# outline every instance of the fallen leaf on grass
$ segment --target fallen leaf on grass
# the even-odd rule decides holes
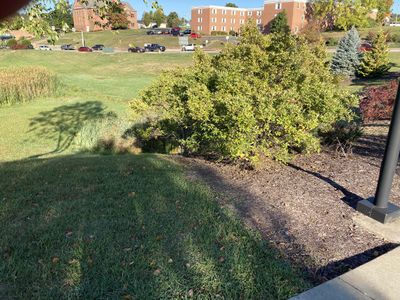
[[[161,270],[160,269],[156,269],[153,274],[156,276],[158,276],[161,272]]]
[[[70,237],[74,234],[73,233],[72,231],[67,231],[65,235],[67,236],[65,237]]]
[[[57,264],[60,260],[61,259],[57,257],[53,257],[52,259],[52,263],[55,264]]]
[[[192,298],[194,293],[193,289],[190,289],[188,292],[188,297]]]

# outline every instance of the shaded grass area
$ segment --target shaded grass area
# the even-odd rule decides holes
[[[148,85],[164,70],[176,67],[189,65],[192,61],[192,55],[169,54],[153,55],[118,54],[108,55],[94,53],[88,54],[56,52],[26,51],[0,51],[0,67],[21,66],[43,66],[57,74],[60,85],[60,95],[49,98],[38,99],[29,103],[0,108],[0,161],[16,160],[45,153],[49,153],[55,150],[59,135],[64,139],[73,138],[75,133],[83,126],[85,121],[89,121],[95,118],[89,117],[93,104],[96,112],[100,108],[99,115],[103,116],[108,113],[113,113],[121,117],[129,118],[128,102],[133,99],[142,88]],[[51,120],[56,126],[50,129],[53,134],[42,134],[36,130],[32,130],[32,120],[41,116],[43,114],[56,118]],[[62,152],[71,153],[74,149],[65,146]],[[66,121],[68,116],[68,124],[61,124]]]
[[[180,167],[160,156],[147,155],[133,156],[88,156],[78,155],[41,160],[29,160],[0,164],[0,256],[0,298],[9,296],[20,299],[53,299],[57,298],[108,299],[139,299],[186,298],[192,295],[197,298],[256,299],[286,299],[308,287],[300,275],[279,257],[276,251],[261,239],[259,235],[246,229],[229,210],[220,208],[211,191],[204,185],[189,181]]]

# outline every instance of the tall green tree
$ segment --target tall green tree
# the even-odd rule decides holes
[[[224,6],[229,7],[238,8],[238,7],[235,3],[229,2]]]
[[[143,16],[142,19],[143,17],[143,22],[146,27],[147,27],[152,23],[153,19],[153,12],[151,11],[149,12],[144,12]]]
[[[390,68],[389,53],[389,49],[387,43],[387,34],[382,30],[380,30],[374,39],[371,51],[364,52],[358,71],[358,75],[361,77],[377,77],[381,76],[387,72]]]
[[[368,26],[372,10],[377,9],[383,11],[387,11],[389,4],[389,11],[391,6],[390,2],[393,0],[313,0],[310,13],[310,18],[318,20],[322,28],[331,30],[335,28],[342,30],[347,30],[353,26],[360,27]]]
[[[50,25],[55,27],[58,31],[59,30],[67,31],[74,26],[73,22],[72,11],[72,7],[68,2],[67,4],[64,8],[64,6],[60,7],[54,7],[48,14],[48,21]]]
[[[287,16],[285,11],[278,13],[276,17],[271,21],[269,30],[271,34],[272,33],[275,33],[286,34],[290,33],[290,28],[288,24],[288,21]]]
[[[166,21],[166,17],[162,8],[157,8],[153,15],[153,20],[156,24],[158,28],[162,23],[164,23]]]
[[[348,75],[346,76],[354,75],[356,71],[360,64],[360,58],[359,49],[361,41],[357,29],[353,26],[350,31],[340,40],[337,50],[332,60],[331,69],[332,73],[336,75]]]
[[[167,27],[173,28],[178,26],[181,25],[181,20],[178,15],[177,12],[171,12],[167,17]]]

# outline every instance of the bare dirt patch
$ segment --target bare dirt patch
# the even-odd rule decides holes
[[[373,259],[397,246],[374,235],[354,223],[353,216],[357,213],[354,209],[358,201],[373,196],[375,191],[388,128],[387,121],[366,125],[364,135],[353,148],[353,154],[345,156],[327,150],[320,154],[309,156],[299,156],[287,166],[270,161],[265,163],[262,168],[254,171],[244,170],[236,166],[210,162],[201,159],[187,158],[179,158],[188,168],[189,176],[194,180],[202,180],[220,194],[221,205],[228,206],[236,211],[248,225],[260,231],[264,238],[280,250],[282,255],[305,270],[310,279],[317,284],[333,278]],[[394,203],[400,204],[400,178],[398,173],[395,179],[392,198]]]

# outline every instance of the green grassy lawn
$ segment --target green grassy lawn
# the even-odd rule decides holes
[[[172,54],[134,55],[125,53],[108,55],[54,52],[24,51],[18,52],[0,52],[0,67],[9,66],[42,65],[57,73],[62,87],[59,95],[9,107],[0,108],[0,299],[175,299],[179,298],[272,299],[286,299],[306,289],[309,285],[300,273],[288,263],[256,233],[244,226],[232,211],[220,207],[213,192],[203,184],[194,182],[188,178],[183,168],[165,155],[100,155],[80,153],[71,146],[76,133],[84,124],[112,111],[122,118],[129,114],[128,102],[162,70],[191,64],[192,55]]]
[[[323,32],[322,34],[323,36],[326,40],[330,38],[339,39],[343,37],[344,36],[346,32],[344,31],[330,31],[328,32]],[[364,39],[367,37],[369,32],[376,32],[381,29],[379,27],[377,28],[362,28],[358,29],[360,36]],[[385,26],[387,27],[383,27],[383,30],[388,32],[392,34],[400,34],[400,27],[393,27]]]
[[[59,96],[53,98],[39,99],[26,104],[0,108],[0,161],[21,159],[40,154],[50,152],[55,148],[58,134],[57,130],[53,130],[53,134],[42,135],[40,131],[32,130],[31,121],[41,113],[58,111],[58,117],[62,111],[72,117],[67,120],[69,126],[80,127],[85,120],[74,119],[72,116],[84,115],[86,119],[93,119],[89,111],[94,109],[100,113],[114,112],[123,118],[129,114],[128,107],[128,102],[133,99],[141,88],[150,84],[161,71],[178,66],[185,66],[190,64],[192,60],[192,54],[144,54],[146,55],[124,53],[108,55],[97,53],[75,53],[28,51],[17,52],[3,51],[0,54],[0,67],[11,66],[44,66],[57,73],[62,87]],[[66,153],[76,150],[72,148],[66,149]]]
[[[169,35],[146,35],[146,30],[122,30],[118,31],[108,31],[84,33],[85,41],[88,46],[92,46],[96,44],[103,44],[107,46],[122,49],[127,49],[131,43],[132,45],[143,47],[144,43],[157,43],[169,48],[180,48],[178,37],[174,37]],[[209,42],[207,49],[221,49],[225,43],[225,36],[219,37],[206,37],[206,36],[199,39],[189,39],[189,43],[204,44],[207,39]],[[57,45],[68,44],[81,45],[81,33],[67,33],[56,43]]]

